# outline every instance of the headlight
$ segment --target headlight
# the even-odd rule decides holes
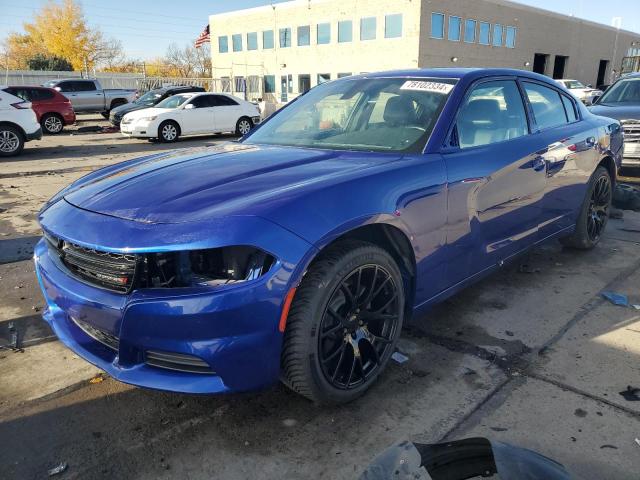
[[[154,120],[158,117],[156,116],[148,116],[150,117],[145,117],[139,118],[140,121],[149,122]]]
[[[257,248],[248,246],[233,246],[210,249],[148,254],[144,258],[139,280],[142,287],[155,288],[170,288],[208,286],[213,287],[255,280],[268,272],[275,262],[275,258],[269,254]]]

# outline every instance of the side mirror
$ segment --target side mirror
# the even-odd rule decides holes
[[[593,85],[592,84],[588,84],[587,87],[589,88],[593,88]]]
[[[53,87],[53,89],[59,92],[61,92],[61,87],[57,86],[55,87]]]
[[[195,105],[191,103],[187,104],[184,108],[185,110],[190,109],[194,109],[195,107]]]

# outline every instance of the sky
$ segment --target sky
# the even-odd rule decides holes
[[[107,2],[103,0],[79,0],[83,7],[88,24],[98,28],[108,37],[113,37],[121,40],[127,56],[145,60],[155,58],[163,55],[171,43],[182,45],[192,42],[207,24],[208,15],[236,9],[247,8],[273,3],[265,0],[213,0],[209,1],[197,0],[181,0],[177,3],[173,0],[111,0]],[[640,33],[640,0],[557,0],[516,0],[521,3],[610,25],[613,17],[622,17],[622,28]],[[47,0],[0,0],[0,43],[11,31],[22,32],[22,22],[29,21],[34,14]],[[606,9],[602,7],[606,2]]]

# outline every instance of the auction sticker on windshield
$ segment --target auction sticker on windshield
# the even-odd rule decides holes
[[[414,90],[432,92],[438,93],[447,94],[454,88],[454,85],[449,84],[445,83],[428,81],[407,81],[399,88],[402,90]]]

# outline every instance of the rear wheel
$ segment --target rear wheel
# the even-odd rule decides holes
[[[24,138],[21,132],[16,128],[10,125],[0,125],[0,156],[6,157],[16,155],[20,153],[24,147]]]
[[[282,353],[283,381],[292,389],[319,404],[332,404],[349,402],[361,395],[369,388],[384,369],[394,349],[402,327],[404,307],[404,294],[401,274],[394,260],[385,250],[366,242],[346,241],[329,248],[313,263],[297,291],[287,321]]]
[[[241,117],[238,121],[236,125],[236,134],[239,135],[246,135],[250,131],[253,126],[252,122],[249,118],[245,117]]]
[[[168,143],[175,142],[179,138],[180,132],[179,126],[176,122],[172,121],[163,121],[158,128],[158,139],[163,142]]]
[[[599,166],[591,177],[587,190],[576,224],[575,230],[573,234],[560,240],[563,245],[573,248],[582,249],[589,249],[594,247],[599,241],[603,233],[607,223],[611,207],[612,197],[612,182],[608,171],[604,166]]]
[[[64,126],[64,122],[61,116],[55,113],[46,113],[41,119],[41,125],[44,131],[49,134],[57,134],[63,131]]]
[[[101,114],[105,119],[109,119],[110,115],[110,111],[118,107],[127,103],[126,101],[119,99],[121,100],[114,100],[111,104],[108,111],[101,112]]]

